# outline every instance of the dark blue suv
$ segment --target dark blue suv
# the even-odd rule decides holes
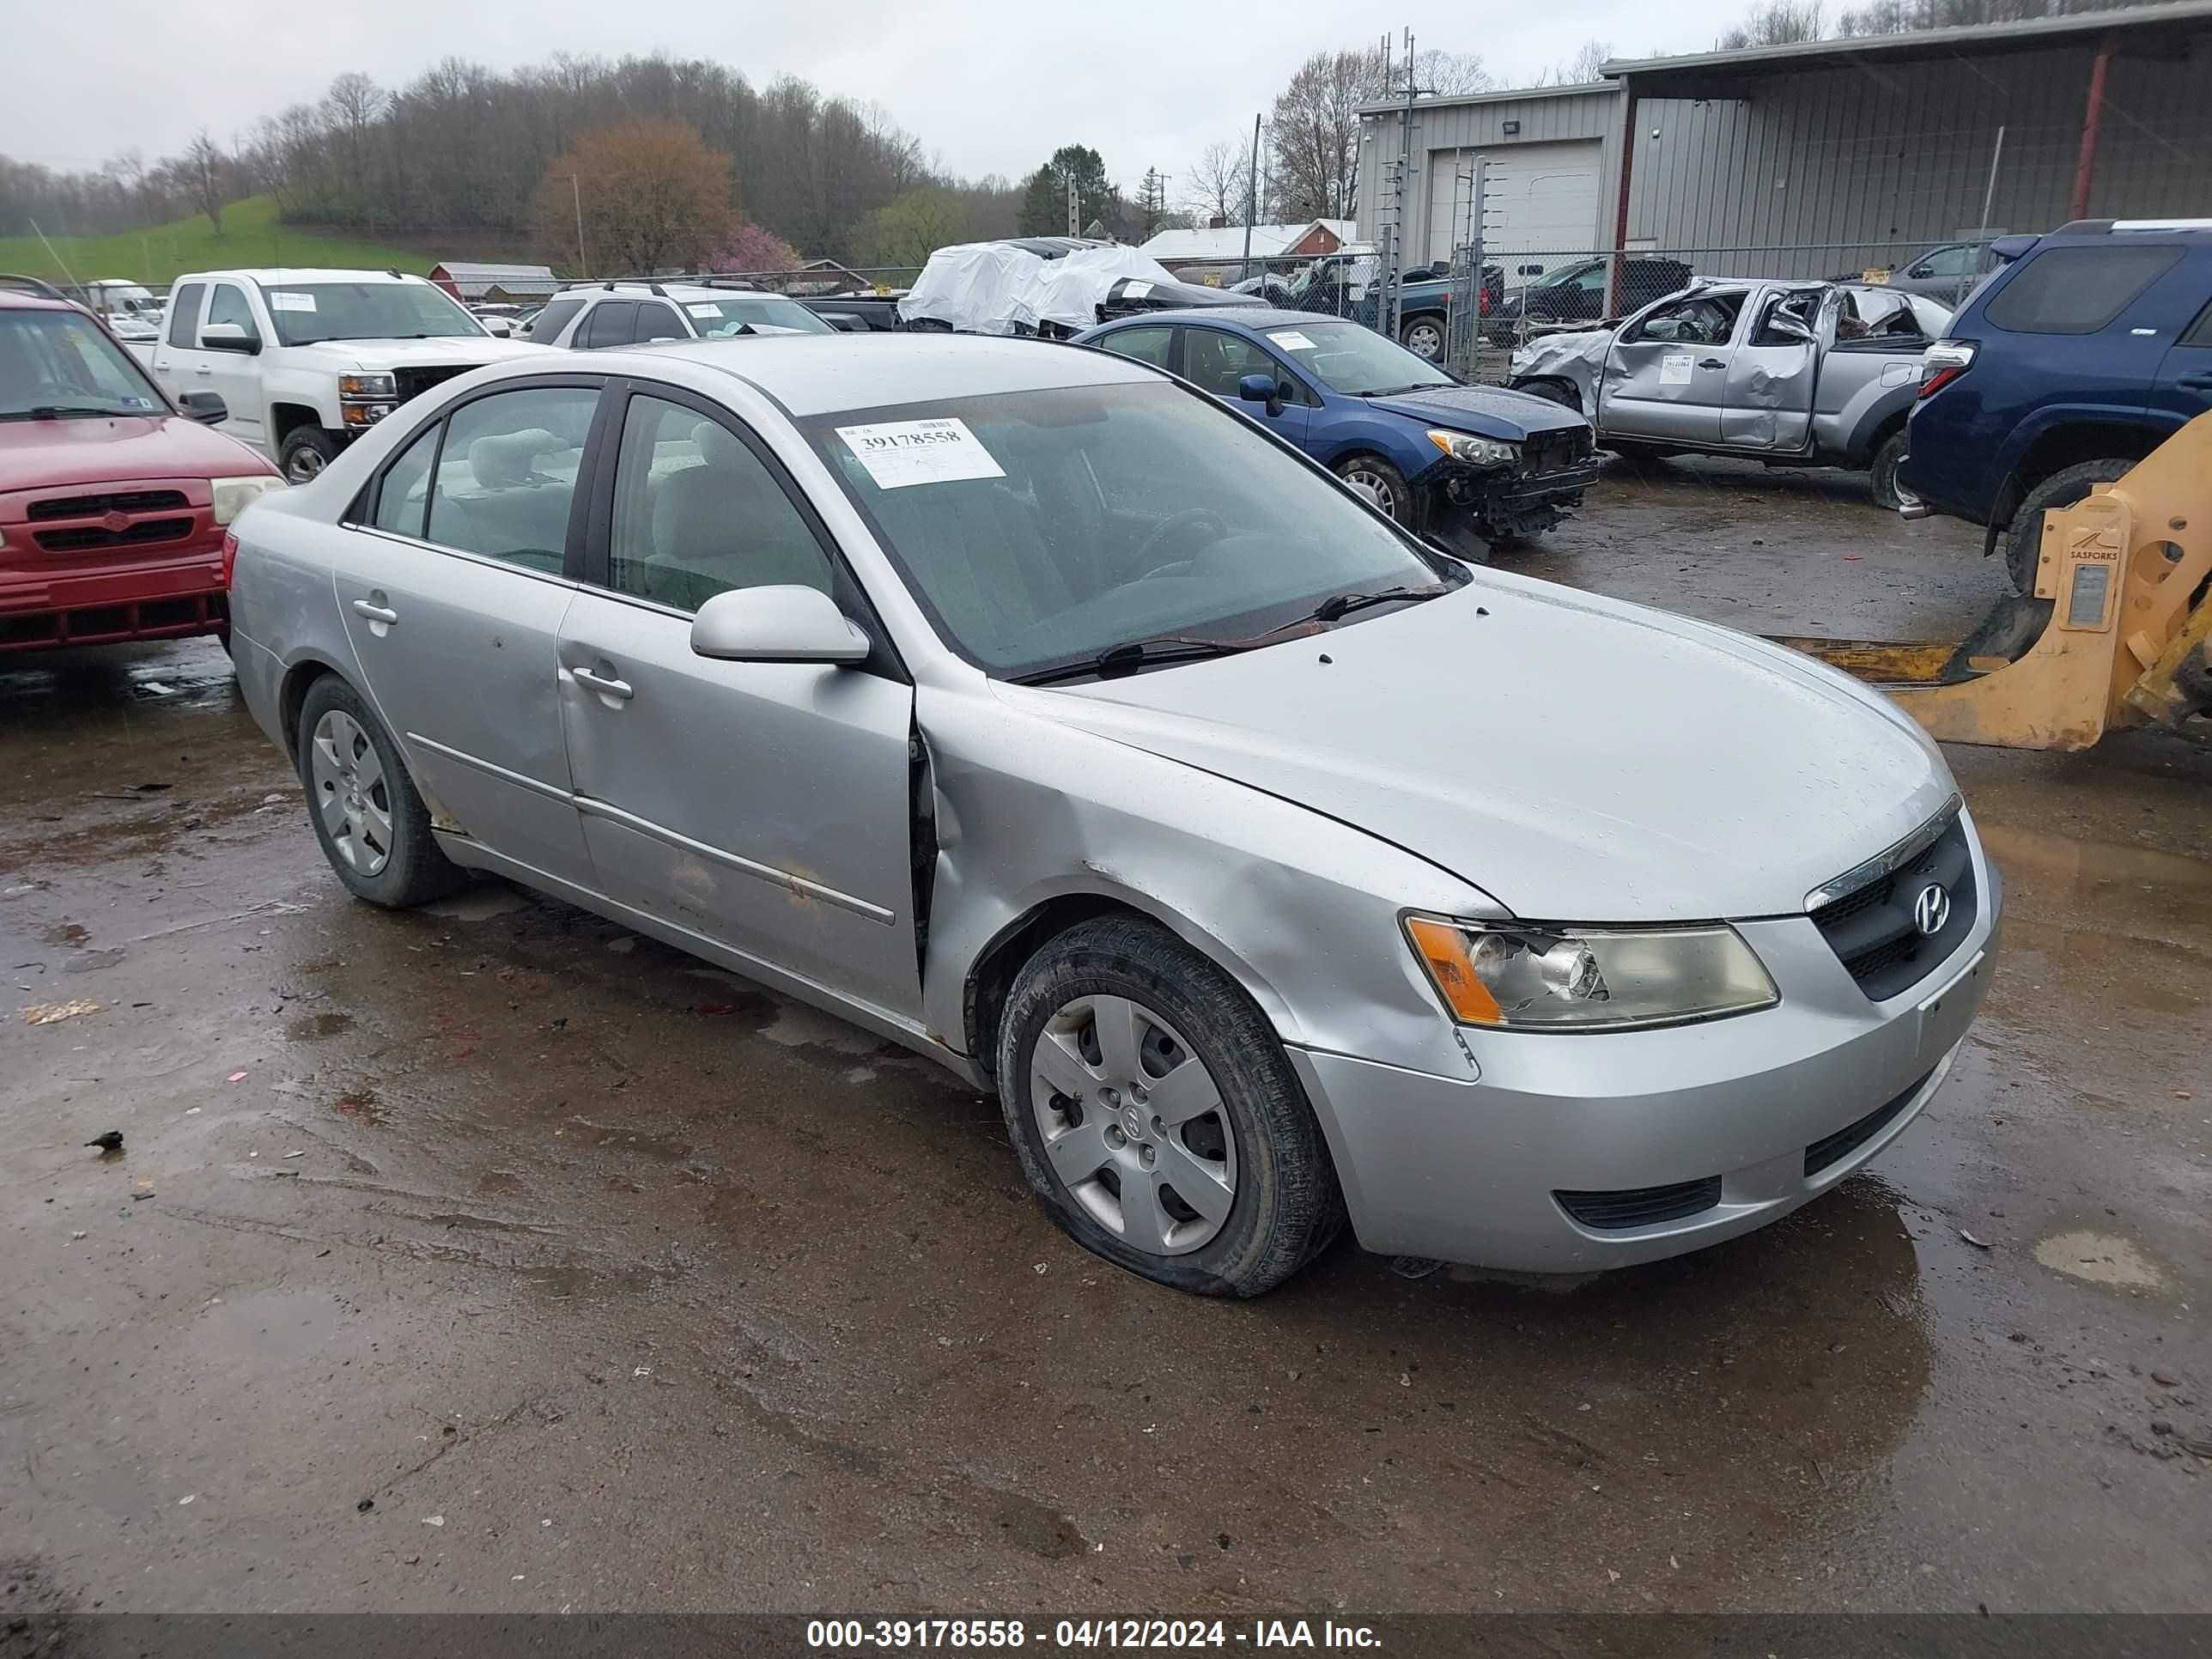
[[[1901,477],[1910,518],[1940,513],[1987,526],[1986,553],[2002,546],[2016,590],[2032,593],[2044,512],[2083,500],[2094,483],[2115,481],[2184,423],[2212,406],[2212,219],[2181,222],[2081,221],[2038,238],[2004,238],[1996,250],[2009,260],[1982,284],[1954,317],[1947,337],[1927,349]]]

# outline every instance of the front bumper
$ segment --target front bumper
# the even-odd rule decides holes
[[[225,633],[229,621],[219,541],[211,547],[70,573],[52,573],[23,568],[0,568],[0,653]]]
[[[1754,1015],[1649,1031],[1571,1035],[1464,1031],[1479,1077],[1444,1077],[1360,1057],[1293,1048],[1290,1054],[1328,1138],[1356,1235],[1365,1249],[1532,1273],[1580,1273],[1668,1257],[1735,1237],[1778,1218],[1859,1169],[1902,1133],[1941,1085],[1989,986],[2002,895],[1977,842],[1973,859],[1988,911],[1957,949],[1918,983],[1885,1003],[1870,1003],[1807,917],[1737,924],[1776,981],[1783,1001]]]

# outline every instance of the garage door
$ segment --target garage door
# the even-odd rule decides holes
[[[1504,268],[1507,286],[1590,252],[1597,241],[1602,144],[1593,139],[1512,144],[1486,150],[1485,258]],[[1476,152],[1432,151],[1427,256],[1433,260],[1450,258],[1455,224],[1463,240],[1468,221],[1467,185],[1456,178]]]

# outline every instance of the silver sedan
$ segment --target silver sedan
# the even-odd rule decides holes
[[[483,870],[562,897],[903,1042],[997,1096],[1027,1179],[1066,1232],[1107,1259],[1176,1287],[1249,1296],[1279,1284],[1349,1224],[1367,1249],[1536,1271],[1580,1271],[1668,1255],[1757,1228],[1834,1185],[1902,1131],[1942,1081],[1986,988],[2001,891],[1938,750],[1885,701],[1805,659],[1726,630],[1457,562],[1415,540],[1247,418],[1139,363],[1042,342],[915,336],[689,344],[478,369],[406,404],[305,486],[262,498],[236,524],[233,642],[246,700],[301,774],[312,824],[341,883],[374,904],[414,905]]]

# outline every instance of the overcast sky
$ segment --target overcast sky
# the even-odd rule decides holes
[[[1209,141],[1236,137],[1310,52],[1369,42],[1393,16],[1355,0],[1083,0],[1057,5],[1029,0],[835,0],[805,5],[692,0],[373,0],[272,8],[263,0],[103,0],[94,8],[8,0],[11,72],[0,108],[0,154],[58,167],[87,168],[129,147],[154,156],[177,149],[203,125],[226,142],[287,104],[318,99],[335,75],[355,69],[394,86],[450,53],[503,69],[568,53],[702,56],[740,70],[757,86],[789,71],[830,92],[881,104],[956,173],[1021,175],[1070,141],[1098,148],[1115,180],[1132,190],[1148,166],[1178,175]],[[1623,56],[1704,48],[1751,0],[1552,0],[1552,3],[1447,7],[1453,26],[1416,27],[1416,46],[1478,52],[1494,76],[1520,85],[1595,37]]]

